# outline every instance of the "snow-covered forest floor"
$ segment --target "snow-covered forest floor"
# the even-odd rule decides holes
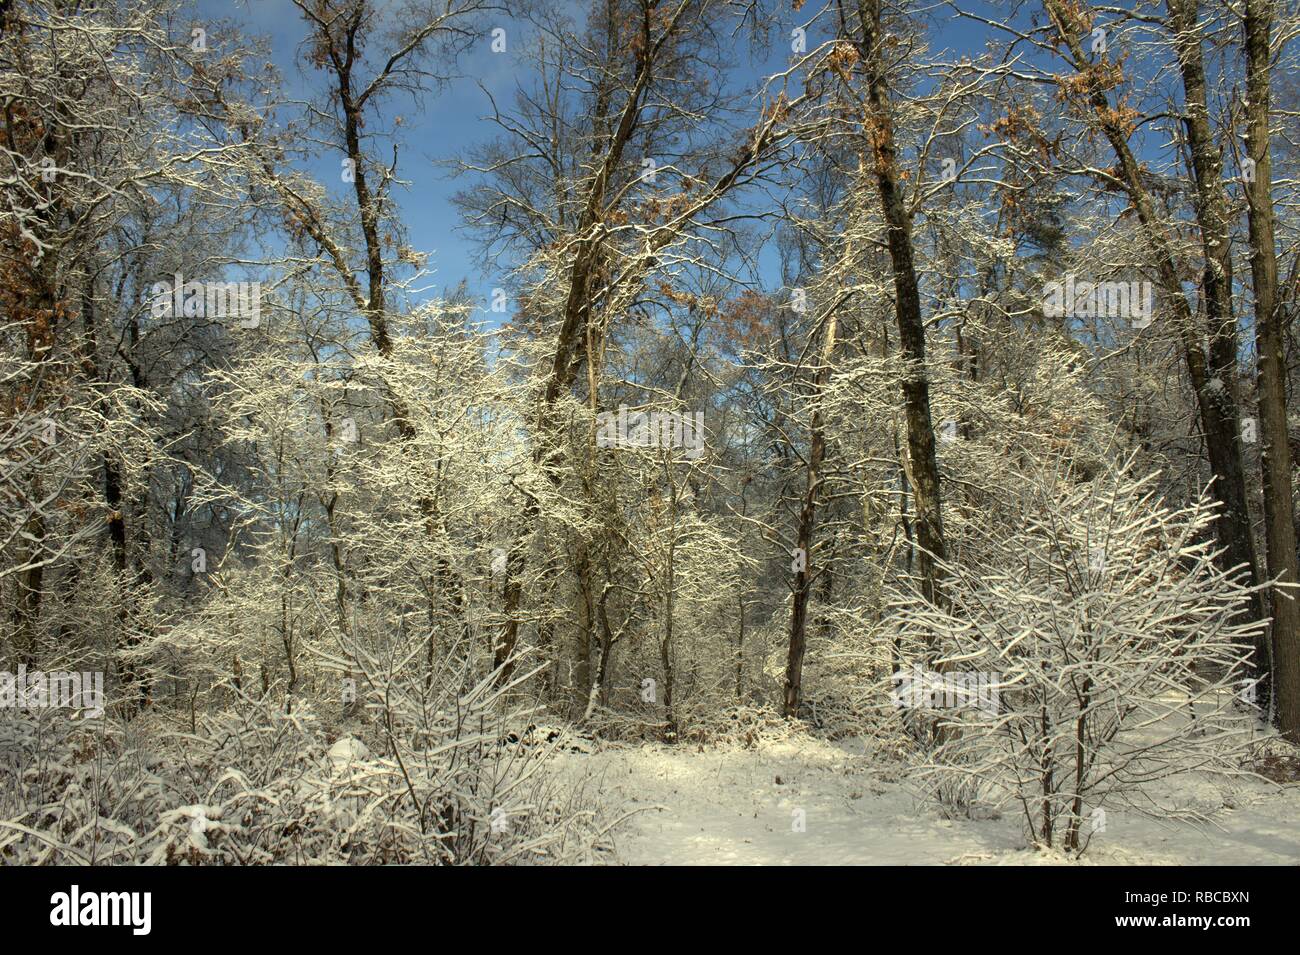
[[[994,818],[946,818],[942,809],[906,783],[900,763],[884,762],[853,741],[830,741],[799,731],[783,738],[764,737],[752,745],[643,745],[610,747],[590,754],[564,754],[563,763],[598,775],[601,801],[639,811],[614,833],[613,861],[636,865],[1004,865],[1077,864],[1070,856],[1026,849],[1021,822],[1010,813]],[[1078,865],[1300,865],[1300,786],[1244,777],[1230,784],[1188,776],[1173,784],[1190,808],[1215,814],[1214,824],[1158,821],[1130,811],[1111,811]],[[806,831],[794,831],[797,810],[803,810]]]

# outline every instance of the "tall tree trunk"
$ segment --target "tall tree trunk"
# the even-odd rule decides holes
[[[863,36],[856,44],[868,76],[868,138],[874,154],[875,175],[886,228],[895,289],[895,310],[901,353],[906,365],[902,388],[907,426],[908,472],[914,500],[916,540],[919,546],[918,565],[924,597],[933,602],[939,598],[939,565],[946,557],[941,511],[940,482],[931,412],[925,349],[925,331],[913,248],[911,214],[905,201],[886,78],[880,0],[859,0],[858,7]]]
[[[1204,340],[1181,283],[1172,243],[1143,182],[1141,170],[1128,143],[1129,130],[1121,113],[1111,107],[1107,94],[1109,64],[1092,64],[1084,54],[1078,37],[1070,25],[1076,21],[1060,0],[1043,0],[1066,56],[1078,75],[1086,80],[1083,96],[1117,158],[1115,174],[1125,188],[1152,250],[1160,286],[1170,309],[1194,390],[1214,483],[1213,492],[1222,505],[1215,525],[1224,569],[1245,568],[1246,582],[1252,584],[1259,579],[1247,502],[1241,450],[1240,419],[1235,390],[1235,362],[1226,362],[1220,348],[1212,360],[1222,365],[1216,369],[1207,358]],[[1218,374],[1232,376],[1226,380]]]
[[[678,528],[678,489],[669,473],[667,481],[669,497],[668,532],[668,544],[666,550],[666,565],[664,571],[663,633],[660,648],[660,654],[664,677],[664,705],[667,724],[664,737],[666,742],[676,742],[678,737],[677,715],[674,708],[675,676],[673,647],[675,600],[675,562]],[[665,470],[671,469],[671,463],[665,459]]]
[[[1239,345],[1232,299],[1232,267],[1229,214],[1221,160],[1212,135],[1207,100],[1200,25],[1199,0],[1167,0],[1169,21],[1184,87],[1184,121],[1196,191],[1195,211],[1202,242],[1204,264],[1202,284],[1209,327],[1209,372],[1237,397],[1239,393],[1237,366]],[[1267,635],[1262,633],[1255,646],[1252,666],[1263,700],[1269,699],[1269,653]],[[1256,594],[1255,617],[1262,618],[1268,614],[1262,595]],[[1253,559],[1238,554],[1237,560]]]
[[[558,424],[554,419],[554,409],[560,397],[573,383],[578,368],[573,356],[578,352],[591,316],[592,294],[604,253],[603,239],[597,226],[607,214],[606,201],[609,184],[639,123],[644,94],[651,77],[655,54],[669,34],[652,44],[650,19],[645,19],[640,26],[640,43],[636,78],[611,133],[596,140],[605,144],[604,156],[592,156],[596,169],[573,235],[578,236],[561,323],[556,336],[556,347],[540,394],[537,418],[538,446],[534,454],[534,461],[554,483],[553,471],[561,459]],[[522,574],[526,564],[525,545],[540,516],[539,502],[531,496],[525,501],[507,562],[504,589],[504,623],[494,648],[494,663],[501,684],[509,680],[519,636],[519,609],[522,603]],[[606,109],[608,94],[602,85],[600,110]],[[595,118],[594,125],[601,128],[608,122],[603,113]]]
[[[44,555],[40,552],[46,536],[44,517],[37,512],[25,524],[24,533],[32,535],[35,543],[22,545],[16,551],[18,564],[31,563],[31,566],[16,575],[16,597],[13,615],[14,625],[14,649],[19,663],[31,666],[35,665],[38,639],[38,627],[43,589]],[[32,485],[32,498],[39,501],[42,493],[41,483],[38,477]]]
[[[1277,292],[1278,276],[1274,237],[1269,126],[1271,37],[1274,0],[1246,0],[1244,21],[1247,68],[1247,149],[1253,175],[1247,177],[1250,258],[1255,300],[1259,406],[1262,441],[1262,475],[1269,574],[1283,585],[1294,585],[1298,580],[1285,390],[1284,333]],[[1294,593],[1276,585],[1270,591],[1272,608],[1273,690],[1279,729],[1291,742],[1300,743],[1300,608]]]
[[[806,470],[806,486],[799,518],[794,586],[784,689],[783,712],[788,719],[797,716],[802,696],[802,671],[806,645],[807,617],[813,582],[813,540],[815,528],[817,499],[821,487],[825,440],[821,401],[829,379],[836,338],[838,302],[826,314],[819,363],[814,381],[811,398],[813,405],[809,453]]]

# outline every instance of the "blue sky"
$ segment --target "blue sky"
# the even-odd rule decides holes
[[[449,198],[466,184],[451,178],[436,162],[461,155],[467,147],[495,136],[497,127],[483,119],[489,107],[480,83],[506,108],[512,103],[516,82],[530,79],[518,73],[529,68],[513,54],[527,41],[525,25],[503,14],[492,14],[485,23],[485,34],[459,62],[459,76],[446,88],[425,96],[418,107],[405,96],[385,101],[385,116],[402,115],[398,176],[410,183],[394,194],[413,247],[429,254],[434,293],[466,281],[475,299],[485,306],[494,287],[507,285],[503,275],[481,274],[470,238],[461,232],[458,213]],[[298,61],[298,46],[304,34],[300,13],[289,0],[197,0],[198,16],[230,17],[242,23],[247,32],[264,34],[271,39],[274,59],[293,98],[321,85],[321,76]],[[760,78],[786,65],[790,56],[789,29],[808,20],[815,4],[807,4],[797,15],[783,2],[785,26],[762,58],[747,49],[738,50],[732,76],[737,89],[758,90]],[[954,56],[982,54],[991,39],[1001,42],[1005,37],[972,20],[958,18],[940,4],[930,9],[929,37],[933,49],[946,49]],[[339,153],[330,153],[310,170],[320,181],[337,190],[350,189],[339,180]],[[511,49],[505,54],[492,53],[490,31],[496,24],[505,28]],[[964,7],[993,18],[1002,13],[997,3],[967,0]],[[774,254],[769,248],[761,261],[766,281],[777,285]],[[807,39],[809,49],[823,40],[814,27]],[[474,317],[488,321],[502,317],[483,310]],[[585,3],[563,0],[570,8],[585,8]]]
[[[498,281],[477,274],[468,240],[459,233],[459,217],[449,198],[463,186],[449,178],[446,172],[435,167],[435,161],[456,156],[468,145],[489,137],[493,128],[481,120],[487,109],[487,99],[477,84],[482,83],[494,96],[509,97],[515,80],[513,56],[492,54],[487,35],[460,63],[460,75],[448,88],[424,97],[418,107],[407,97],[394,97],[385,105],[385,112],[404,117],[397,175],[411,184],[394,194],[413,247],[429,254],[435,288],[454,287],[464,278],[484,302]],[[321,74],[299,61],[298,49],[305,32],[299,10],[288,0],[198,0],[199,13],[229,17],[243,23],[247,32],[267,35],[271,40],[274,60],[283,77],[290,97],[323,87]],[[341,153],[329,155],[309,170],[324,184],[339,191],[346,189],[339,176]],[[510,29],[509,18],[500,17],[503,25]]]

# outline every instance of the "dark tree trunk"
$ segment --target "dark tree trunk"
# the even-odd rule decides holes
[[[1247,147],[1252,173],[1247,184],[1251,268],[1255,300],[1259,406],[1262,441],[1261,465],[1264,496],[1266,541],[1269,575],[1284,585],[1294,585],[1298,579],[1285,389],[1284,332],[1277,294],[1278,274],[1275,248],[1269,128],[1271,33],[1274,5],[1272,0],[1246,0],[1244,25],[1247,66]],[[1300,743],[1300,612],[1295,594],[1276,586],[1271,589],[1274,700],[1279,729],[1291,742]]]
[[[814,381],[811,398],[813,405],[809,453],[806,469],[806,485],[800,513],[797,537],[798,556],[795,571],[783,704],[784,715],[789,719],[797,716],[802,697],[802,672],[806,646],[808,610],[814,581],[814,564],[813,549],[817,502],[822,480],[822,467],[826,445],[821,400],[829,379],[836,337],[838,305],[831,307],[825,319],[820,358]]]
[[[1212,134],[1207,103],[1205,73],[1199,24],[1199,0],[1167,0],[1170,27],[1181,72],[1185,97],[1183,118],[1196,190],[1196,214],[1205,258],[1202,283],[1209,328],[1209,373],[1223,384],[1237,402],[1239,394],[1238,357],[1239,345],[1232,299],[1232,264],[1228,208],[1221,159]],[[1252,666],[1265,706],[1269,696],[1267,635],[1261,635],[1254,650]],[[1259,620],[1268,614],[1263,597],[1257,594],[1254,611]],[[1238,551],[1234,559],[1238,562],[1250,562],[1255,556]],[[1231,535],[1244,533],[1241,528],[1232,528]]]
[[[1087,60],[1078,38],[1067,25],[1072,22],[1060,0],[1043,0],[1069,61],[1079,75],[1087,78],[1084,95],[1117,159],[1115,174],[1124,186],[1151,247],[1159,281],[1180,341],[1195,395],[1214,482],[1212,491],[1222,505],[1215,527],[1222,553],[1221,564],[1225,569],[1243,568],[1248,585],[1259,580],[1247,501],[1242,460],[1239,410],[1235,390],[1235,362],[1225,358],[1222,340],[1208,361],[1203,336],[1183,290],[1171,241],[1144,184],[1140,167],[1128,144],[1128,130],[1120,114],[1110,106],[1103,73]],[[1218,370],[1232,376],[1227,381],[1217,377],[1215,362],[1222,364]]]
[[[913,247],[911,214],[907,206],[898,161],[886,75],[880,0],[859,0],[858,8],[863,36],[857,45],[867,73],[870,129],[868,135],[873,152],[875,175],[885,223],[895,290],[895,310],[901,353],[907,365],[902,387],[907,428],[908,468],[914,504],[914,522],[918,551],[918,568],[925,598],[933,602],[939,598],[939,567],[946,557],[941,511],[940,481],[931,411],[925,348],[925,332]]]

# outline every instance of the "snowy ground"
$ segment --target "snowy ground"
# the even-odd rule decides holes
[[[600,775],[603,798],[642,810],[616,832],[616,861],[628,864],[842,865],[847,864],[1050,864],[1068,861],[1061,857],[1026,850],[1018,820],[1009,814],[996,820],[945,819],[936,806],[914,796],[890,766],[857,753],[852,745],[801,736],[761,742],[756,749],[650,745],[614,748],[575,758]],[[1249,779],[1229,786],[1184,778],[1179,793],[1201,808],[1223,807],[1215,828],[1182,823],[1158,823],[1134,813],[1108,811],[1105,830],[1097,834],[1083,861],[1094,864],[1177,864],[1300,865],[1300,785],[1279,786]],[[800,809],[806,831],[794,831]]]

